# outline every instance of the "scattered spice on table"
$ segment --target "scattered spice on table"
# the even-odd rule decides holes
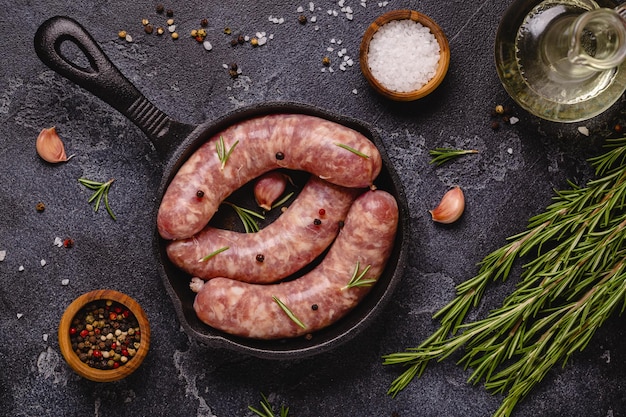
[[[72,348],[82,362],[93,368],[106,370],[119,368],[130,361],[136,354],[141,344],[141,333],[137,319],[124,305],[110,300],[98,300],[87,305],[76,314],[69,330]]]

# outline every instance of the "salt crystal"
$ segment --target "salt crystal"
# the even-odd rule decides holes
[[[58,247],[62,247],[63,245],[63,241],[60,237],[56,237],[54,240],[54,245]]]
[[[284,23],[285,19],[281,17],[278,21],[279,25],[280,24]]]
[[[332,15],[336,17],[337,15],[338,17],[338,11],[334,10],[332,11]]]
[[[271,40],[274,39],[274,34],[270,34],[268,38]]]
[[[302,13],[304,10],[305,9],[301,6],[300,5],[297,9],[297,10],[298,13]]]
[[[334,72],[334,69],[331,67],[329,67],[328,70],[331,74],[332,73]]]
[[[327,47],[327,51],[329,52],[333,52],[334,50],[335,49],[331,47]]]
[[[312,16],[310,19],[311,22],[314,23],[317,21],[317,17],[316,16]]]
[[[357,89],[353,89],[352,92],[352,93],[356,95],[358,93]]]
[[[42,336],[43,341],[45,342],[49,341],[48,340],[49,335],[45,333]]]
[[[266,37],[262,37],[258,39],[258,45],[261,46],[267,43],[267,39]]]
[[[589,131],[587,127],[585,126],[580,126],[579,128],[578,126],[578,131],[582,134],[586,136],[589,136]]]
[[[315,31],[319,31],[320,29],[320,28],[317,24],[314,28]]]
[[[66,286],[69,284],[69,279],[64,279],[61,281],[61,285]]]
[[[346,71],[346,68],[344,64],[342,64],[344,63],[340,64],[339,69],[342,71]]]
[[[327,71],[326,67],[322,67],[321,70],[321,72],[327,72]]]
[[[203,44],[204,49],[208,51],[212,50],[212,44],[208,41],[204,41]]]
[[[24,270],[24,266],[22,265],[20,265],[18,269],[19,272],[23,272]]]
[[[0,262],[5,260],[6,258],[6,252],[7,254],[6,250],[1,250],[0,253]]]
[[[249,35],[246,35],[244,38],[244,39],[247,43],[250,39]]]
[[[347,66],[353,66],[354,62],[353,59],[349,59],[345,62],[349,65]]]
[[[313,2],[309,2],[309,11],[313,12],[315,10],[315,6]]]
[[[362,2],[360,3],[362,7],[366,8],[367,6],[366,2]]]
[[[353,12],[352,8],[349,6],[348,5],[345,9],[345,10],[348,14],[352,14]]]
[[[353,15],[351,13],[347,13],[349,14],[346,14],[346,18],[351,21],[352,19],[353,21]]]
[[[345,3],[345,0],[339,0],[337,4],[338,4],[339,7],[343,7]]]
[[[40,260],[40,265],[43,267],[47,264],[45,260],[43,259]]]
[[[512,154],[513,154],[513,149],[512,148],[508,148],[507,151],[507,153]]]
[[[16,314],[17,318],[18,319],[19,319],[23,317],[23,314],[22,313],[18,313]]]
[[[328,11],[327,9],[327,14],[330,15],[332,15],[333,11],[329,9]]]
[[[509,121],[511,125],[513,125],[519,122],[519,118],[513,116],[511,117],[510,117]]]
[[[132,36],[129,33],[127,36],[126,34],[125,40],[128,42],[132,42],[133,40]]]
[[[230,67],[226,64],[222,64],[222,66],[224,69],[228,69]]]
[[[336,39],[334,38],[333,37],[330,41],[330,43],[334,43],[332,44],[336,43]]]
[[[168,30],[171,34],[172,33],[176,31],[176,25],[171,25],[169,27],[168,25]]]
[[[407,19],[406,20],[392,21],[381,26],[371,39],[368,56],[369,67],[374,77],[388,89],[400,92],[409,92],[419,89],[431,79],[436,72],[440,56],[440,47],[434,35],[420,23]]]

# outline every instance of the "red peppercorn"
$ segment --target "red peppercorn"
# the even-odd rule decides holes
[[[119,362],[114,362],[113,367],[115,369],[119,368],[120,364]]]
[[[73,247],[74,243],[73,239],[69,238],[67,238],[63,241],[63,245],[65,248],[69,248]]]
[[[122,349],[121,353],[123,356],[127,356],[128,358],[129,354],[129,353],[127,349]]]
[[[322,208],[318,210],[320,211],[318,212],[320,216],[324,216],[326,213],[325,209]]]
[[[85,329],[84,329],[80,332],[80,336],[84,338],[88,336],[89,334],[89,332]]]
[[[75,335],[77,331],[76,328],[72,327],[71,329],[70,327],[69,333],[70,331],[70,335]]]
[[[111,349],[116,349],[117,347],[117,343],[113,342],[111,345]]]
[[[94,350],[93,352],[93,356],[96,358],[101,358],[102,356],[102,354],[100,350]]]
[[[112,311],[109,315],[109,319],[112,320],[116,320],[117,318],[117,314],[113,312]]]
[[[130,316],[130,312],[127,310],[126,309],[123,313],[124,318],[128,318]]]

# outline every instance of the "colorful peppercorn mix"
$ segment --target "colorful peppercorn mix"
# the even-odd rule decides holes
[[[116,369],[125,364],[134,357],[140,347],[141,339],[141,334],[138,322],[134,315],[125,306],[110,300],[100,300],[89,304],[79,311],[73,320],[69,331],[72,348],[82,362],[93,368],[106,370],[111,369]]]

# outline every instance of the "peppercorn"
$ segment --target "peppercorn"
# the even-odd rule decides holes
[[[496,131],[499,130],[500,126],[500,125],[497,121],[493,121],[491,124],[491,126],[492,130]]]
[[[328,56],[324,56],[322,60],[322,64],[325,66],[330,66],[331,62],[330,58]]]
[[[318,306],[317,304],[313,304],[311,307],[313,311],[314,311],[318,310]]]
[[[205,194],[203,190],[198,190],[196,193],[197,198],[203,198]]]
[[[255,47],[258,46],[258,39],[255,37],[254,37],[250,39],[250,44]]]
[[[164,6],[161,4],[157,4],[156,8],[156,12],[160,14],[164,12]]]
[[[237,46],[238,44],[238,43],[237,39],[233,39],[230,41],[230,45],[233,47]]]
[[[42,202],[40,202],[36,204],[36,211],[41,212],[43,212],[45,209],[45,204]]]
[[[224,29],[224,33],[228,35],[230,35],[232,32],[230,28],[229,27],[225,27]]]
[[[200,25],[203,27],[207,27],[208,25],[208,20],[207,18],[203,18],[200,22]]]
[[[325,209],[321,208],[320,208],[318,212],[318,213],[320,216],[324,216],[326,213]]]
[[[307,19],[305,15],[299,15],[298,19],[299,23],[304,24],[307,22]]]
[[[144,28],[145,33],[150,34],[152,34],[154,29],[152,25],[151,24],[147,24]]]
[[[494,111],[495,109],[495,113],[501,115],[505,113],[505,110],[503,106],[501,105],[496,105]]]
[[[619,123],[614,126],[614,130],[616,133],[620,133],[622,132],[622,128],[621,123],[620,125]]]
[[[260,263],[264,262],[265,258],[263,254],[257,254],[256,257],[256,261]]]
[[[158,27],[157,30],[157,35],[163,35],[164,31],[164,28],[162,27]]]
[[[118,37],[121,39],[125,39],[127,35],[127,32],[123,30],[120,30],[118,33]]]
[[[173,10],[172,9],[168,9],[166,12],[166,14],[168,17],[172,17],[174,14]]]
[[[179,36],[177,32],[173,32],[171,35],[171,38],[175,40],[178,39]]]
[[[142,25],[145,26],[149,24],[149,20],[147,19],[142,19]]]
[[[322,224],[322,221],[320,219],[316,218],[315,220],[314,218],[314,225],[318,226]]]
[[[237,38],[237,40],[238,44],[243,45],[245,42],[245,37],[243,35],[239,35]]]
[[[343,220],[340,220],[338,223],[338,228],[341,229],[343,228],[345,224]]]
[[[275,156],[277,160],[283,160],[285,157],[284,153],[282,152],[277,152]]]
[[[72,248],[74,245],[74,240],[70,238],[66,238],[63,242],[63,246],[66,248]]]

